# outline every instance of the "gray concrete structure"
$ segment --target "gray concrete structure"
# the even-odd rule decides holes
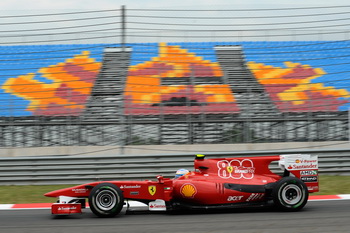
[[[19,147],[7,148],[0,148],[0,157],[13,157],[36,156],[53,156],[80,155],[87,156],[122,155],[120,154],[129,155],[147,155],[152,154],[156,155],[180,153],[189,153],[224,152],[247,152],[249,153],[274,150],[276,151],[293,150],[298,151],[308,149],[326,150],[327,149],[350,149],[350,142],[346,141],[330,141],[328,142],[292,142],[270,143],[256,143],[234,144],[207,144],[173,145],[131,145],[122,147],[118,146],[74,146],[40,147],[18,148]]]

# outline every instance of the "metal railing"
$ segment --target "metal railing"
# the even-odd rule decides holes
[[[193,164],[194,154],[168,154],[166,155],[126,155],[104,156],[72,156],[26,157],[0,158],[0,185],[37,185],[60,184],[77,184],[102,180],[136,180],[155,179],[156,176],[161,174],[165,177],[173,177],[177,169],[184,168],[191,170],[193,169]],[[257,156],[298,153],[317,154],[319,158],[319,171],[321,174],[340,175],[350,175],[350,151],[347,149],[329,149],[325,150],[276,151],[246,152],[207,153],[207,158],[216,158],[248,156]],[[271,170],[275,172],[279,170],[276,163],[270,166]]]

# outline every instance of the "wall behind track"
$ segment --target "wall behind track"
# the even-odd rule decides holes
[[[36,185],[59,184],[77,184],[96,181],[109,180],[135,180],[154,179],[157,175],[161,174],[167,177],[173,177],[177,169],[182,168],[193,170],[193,161],[195,153],[187,153],[183,154],[175,153],[174,154],[158,155],[125,155],[103,156],[52,156],[0,158],[0,185]],[[321,174],[344,175],[350,175],[350,149],[334,149],[314,150],[306,149],[304,150],[284,150],[281,154],[281,150],[270,151],[240,152],[216,152],[206,153],[207,158],[224,157],[257,156],[298,153],[318,154],[319,158],[319,170]],[[278,171],[277,164],[272,164],[270,168],[274,171]]]
[[[121,147],[119,146],[61,146],[39,147],[30,147],[20,148],[16,147],[4,148],[0,148],[0,157],[48,156],[67,156],[71,155],[94,156],[117,155],[162,155],[166,154],[197,153],[236,152],[240,153],[249,151],[253,153],[256,151],[277,151],[281,152],[285,150],[289,151],[293,150],[297,153],[302,149],[318,149],[322,150],[329,149],[346,149],[350,151],[350,141],[325,141],[321,142],[311,141],[309,142],[289,142],[267,143],[246,143],[224,144],[187,144],[175,145],[171,144],[163,145],[133,145]]]

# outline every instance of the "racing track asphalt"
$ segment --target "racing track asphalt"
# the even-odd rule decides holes
[[[76,215],[65,218],[53,218],[50,213],[50,210],[12,210],[0,211],[0,232],[13,233],[67,233],[71,232],[78,233],[114,233],[135,232],[139,233],[146,232],[154,233],[173,232],[185,233],[228,232],[251,233],[249,232],[270,233],[277,233],[322,232],[326,233],[350,232],[350,200],[339,200],[335,201],[319,201],[309,202],[302,211],[289,213],[285,212],[280,212],[264,208],[244,209],[237,209],[232,211],[218,212],[169,214],[163,213],[141,213],[125,215],[121,215],[114,218],[104,219],[95,217],[87,208],[82,215]]]

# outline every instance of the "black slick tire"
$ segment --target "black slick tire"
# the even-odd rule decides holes
[[[93,213],[99,217],[110,218],[108,217],[113,217],[120,213],[124,203],[124,198],[122,192],[119,187],[113,184],[109,183],[101,183],[94,187],[91,191],[88,199],[90,208]]]
[[[274,204],[278,209],[285,211],[289,211],[289,212],[301,210],[306,204],[308,200],[309,193],[307,187],[304,182],[299,179],[295,177],[283,177],[281,180],[277,181],[272,191],[272,196]]]

